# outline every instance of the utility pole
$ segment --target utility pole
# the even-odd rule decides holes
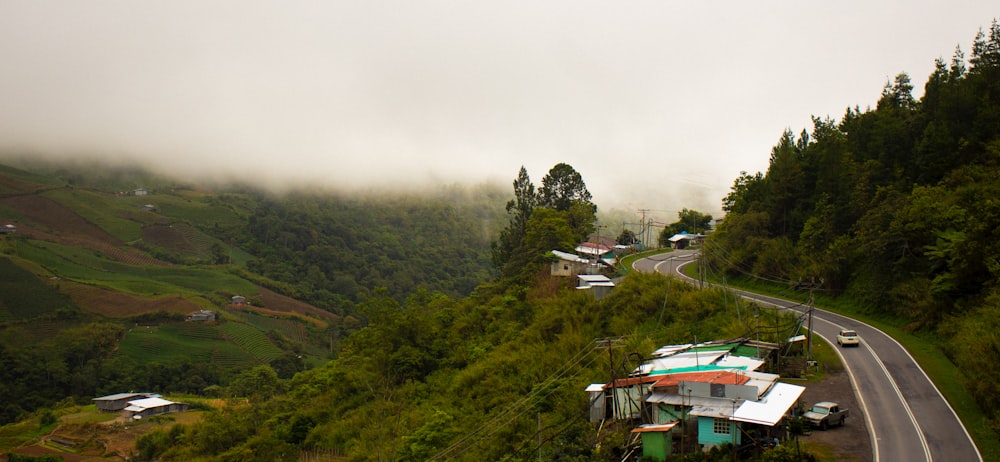
[[[648,250],[649,248],[648,236],[644,235],[646,231],[645,227],[646,221],[646,212],[650,211],[650,209],[641,209],[637,210],[642,214],[642,219],[640,223],[640,236],[643,240],[644,250]]]
[[[813,322],[814,300],[814,284],[810,284],[809,293],[808,318],[807,352],[807,364],[806,362],[807,369],[812,357],[813,331]]]
[[[619,408],[617,400],[617,391],[615,385],[616,380],[613,353],[613,349],[621,347],[620,343],[624,340],[620,337],[614,338],[607,337],[600,339],[595,339],[595,342],[599,345],[594,349],[607,349],[609,354],[609,364],[612,404],[613,407],[612,416],[616,421],[619,413]]]

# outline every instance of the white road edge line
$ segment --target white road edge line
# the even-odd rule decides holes
[[[919,367],[919,363],[914,359],[907,349],[894,338],[883,332],[883,334],[899,347],[910,359],[913,363],[918,365],[918,368],[927,381],[931,384],[935,391],[949,409],[957,421],[961,423],[961,428],[971,444],[976,450],[977,455],[979,462],[984,462],[981,452],[973,439],[969,433],[964,423],[953,408],[950,403],[939,390],[935,383],[931,380],[922,367]],[[874,330],[881,332],[881,330],[863,321],[850,318],[850,319]],[[819,310],[830,314],[837,315],[836,313],[829,312],[825,310]],[[827,322],[833,322],[823,319]]]

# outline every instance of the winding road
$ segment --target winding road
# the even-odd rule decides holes
[[[813,329],[815,334],[834,345],[837,332],[842,328],[855,329],[863,341],[859,348],[835,348],[841,356],[850,377],[871,437],[874,461],[957,461],[970,462],[983,460],[973,441],[951,406],[912,357],[900,344],[883,332],[863,322],[820,309],[813,309]],[[637,260],[632,269],[643,272],[658,272],[694,282],[680,271],[683,266],[694,261],[698,251],[681,250]],[[730,289],[744,297],[762,304],[800,312],[804,307],[799,303],[738,290]]]

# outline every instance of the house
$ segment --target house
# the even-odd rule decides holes
[[[117,412],[122,410],[126,407],[128,402],[133,400],[160,396],[152,393],[118,393],[92,399],[97,409],[101,412]]]
[[[188,410],[188,404],[174,402],[157,397],[151,397],[147,398],[139,399],[129,401],[124,409],[127,418],[134,420],[138,420],[150,416],[174,412],[182,412]]]
[[[140,211],[155,212],[157,208],[154,204],[145,204],[139,207]]]
[[[236,295],[232,297],[232,305],[235,307],[239,308],[243,307],[246,303],[246,296]]]
[[[12,224],[8,224],[0,228],[0,234],[11,234],[16,232],[16,226]]]
[[[590,260],[580,257],[578,255],[556,250],[552,250],[551,252],[555,259],[550,266],[550,275],[566,277],[587,272],[591,262]]]
[[[144,196],[149,194],[148,190],[147,190],[143,188],[137,188],[139,189],[135,189],[130,192],[130,195],[137,196]]]
[[[578,284],[577,289],[584,290],[591,290],[596,300],[597,299],[601,299],[612,292],[615,286],[614,282],[604,275],[594,274],[581,274],[577,276],[578,278]]]
[[[578,246],[573,250],[583,257],[598,260],[612,267],[617,261],[617,257],[616,257],[612,247],[589,242],[585,242],[578,245]]]
[[[201,310],[188,314],[185,319],[187,321],[214,321],[216,318],[216,313],[212,311],[208,310]]]
[[[671,236],[668,240],[675,249],[684,249],[691,245],[696,245],[702,243],[704,240],[705,236],[700,234],[689,234],[685,232]]]

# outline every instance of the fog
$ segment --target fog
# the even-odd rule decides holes
[[[672,222],[682,207],[720,215],[721,200],[741,171],[766,171],[770,150],[786,127],[797,133],[811,127],[810,116],[840,118],[848,106],[873,106],[887,80],[907,71],[919,94],[936,58],[950,60],[957,44],[968,56],[974,35],[997,15],[995,1],[842,2],[496,1],[295,1],[0,1],[0,9],[0,152],[59,158],[95,157],[141,163],[184,177],[220,179],[234,178],[270,187],[311,184],[340,188],[411,188],[438,182],[512,182],[523,164],[537,185],[551,166],[564,161],[580,172],[598,205]]]

